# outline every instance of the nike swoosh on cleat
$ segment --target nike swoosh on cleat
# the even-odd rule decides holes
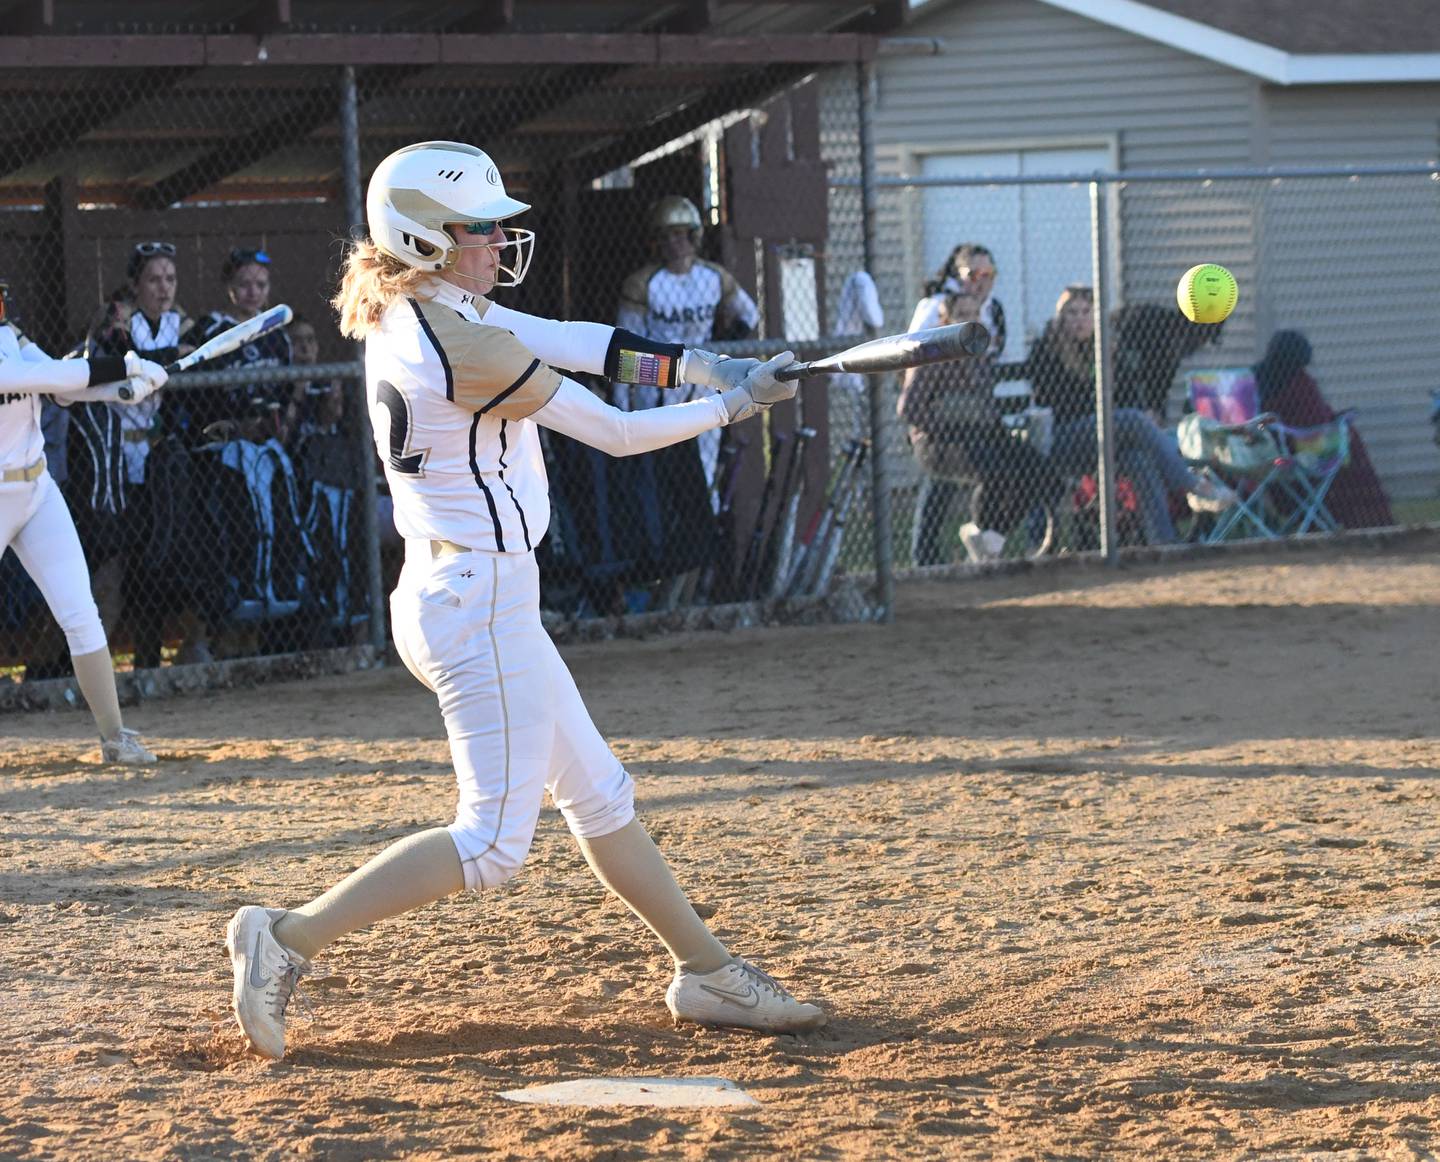
[[[250,958],[249,975],[249,985],[258,990],[263,990],[271,983],[270,978],[260,974],[260,955],[263,933],[257,933],[254,949]]]
[[[755,1008],[758,1004],[760,999],[758,991],[753,985],[748,986],[746,991],[742,993],[733,992],[701,983],[700,988],[716,996],[745,1008]]]

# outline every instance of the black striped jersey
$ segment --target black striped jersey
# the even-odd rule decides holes
[[[435,279],[421,297],[399,299],[386,309],[380,328],[366,340],[366,390],[373,430],[393,500],[396,529],[406,538],[452,541],[476,549],[520,554],[535,549],[549,522],[548,486],[538,431],[529,417],[553,398],[562,376],[534,355],[510,330],[482,321],[493,310],[496,317],[517,315]],[[547,321],[526,317],[527,322],[541,328]]]

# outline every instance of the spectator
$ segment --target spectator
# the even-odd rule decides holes
[[[912,331],[937,327],[944,299],[947,294],[963,290],[975,296],[981,303],[978,318],[991,334],[990,356],[996,360],[1003,354],[1007,339],[1005,316],[1002,303],[992,294],[998,272],[992,253],[982,244],[967,241],[955,247],[932,279],[924,285],[924,295],[915,307],[908,330]]]
[[[180,661],[211,661],[204,622],[191,612],[184,593],[192,587],[178,567],[181,562],[194,559],[193,547],[184,543],[183,521],[177,519],[176,505],[185,500],[183,450],[163,443],[162,432],[173,427],[184,408],[175,395],[153,396],[133,407],[91,402],[72,409],[68,451],[69,496],[88,512],[79,521],[97,541],[91,557],[109,553],[122,560],[119,599],[130,627],[136,668],[159,667],[165,617],[184,612],[186,643]],[[127,286],[111,296],[86,344],[88,356],[121,355],[132,350],[163,366],[191,348],[185,337],[193,325],[177,302],[178,283],[173,243],[153,241],[136,245],[127,261]],[[97,571],[97,590],[109,583],[104,566]]]
[[[297,453],[305,439],[316,434],[328,435],[336,433],[344,411],[343,386],[339,380],[300,378],[290,384],[283,412],[282,425],[282,441],[287,449]],[[313,367],[319,360],[319,342],[315,326],[309,318],[297,312],[286,329],[290,342],[292,366],[299,368]]]
[[[923,285],[921,298],[914,308],[908,329],[912,332],[940,325],[947,296],[961,292],[973,296],[980,304],[977,320],[985,325],[991,336],[988,354],[991,360],[998,359],[1006,346],[1006,326],[1003,305],[992,294],[998,270],[990,250],[979,242],[964,242],[955,247],[933,277]],[[958,505],[960,484],[948,476],[929,474],[922,484],[916,507],[917,514],[912,537],[912,555],[916,564],[935,564],[949,559],[943,547],[948,539],[945,532],[949,517]],[[903,382],[907,385],[915,378],[914,370],[905,374]]]
[[[1024,377],[1030,380],[1035,404],[1053,409],[1055,424],[1052,456],[1062,472],[1079,475],[1095,471],[1098,458],[1095,387],[1094,300],[1090,286],[1068,286],[1058,300],[1055,315],[1032,348],[1023,367]],[[1117,470],[1134,484],[1147,539],[1152,543],[1170,543],[1178,538],[1168,504],[1168,489],[1185,491],[1193,509],[1213,512],[1234,503],[1234,493],[1216,479],[1190,470],[1171,437],[1144,411],[1130,407],[1116,407],[1114,417]]]
[[[265,250],[239,247],[231,249],[221,264],[220,275],[230,306],[208,313],[197,321],[187,340],[195,347],[217,334],[264,311],[270,305],[271,283],[270,274],[271,258]],[[279,383],[233,386],[188,393],[190,439],[198,439],[206,427],[218,420],[253,420],[258,416],[271,416],[269,435],[280,434],[284,389]],[[288,366],[292,363],[291,340],[284,330],[276,330],[252,340],[231,354],[211,362],[210,369]]]
[[[933,487],[921,512],[922,525],[917,538],[917,564],[943,563],[949,556],[944,550],[948,507],[935,501],[936,496],[952,496],[959,481],[976,482],[972,520],[961,528],[961,539],[973,561],[997,557],[1009,531],[1021,523],[1039,502],[1058,496],[1062,485],[1048,462],[1030,443],[1017,439],[1004,427],[994,394],[991,360],[989,355],[920,367],[902,390],[898,411],[909,427],[909,437],[919,464],[936,482],[952,486],[944,491]],[[978,296],[962,290],[944,294],[936,324],[944,325],[976,320],[982,304]]]
[[[1323,396],[1314,378],[1307,371],[1314,350],[1303,332],[1284,329],[1273,334],[1262,361],[1254,367],[1261,410],[1276,414],[1285,425],[1294,428],[1315,428],[1333,422],[1337,414]],[[1358,431],[1351,425],[1349,459],[1333,481],[1325,499],[1326,507],[1342,527],[1349,528],[1385,527],[1395,524],[1389,501]]]
[[[1116,406],[1144,410],[1160,425],[1166,425],[1169,398],[1182,360],[1197,351],[1207,342],[1219,343],[1224,324],[1196,324],[1186,319],[1173,303],[1168,305],[1140,302],[1122,306],[1112,315],[1114,396]]]

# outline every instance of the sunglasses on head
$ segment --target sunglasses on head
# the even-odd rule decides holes
[[[499,226],[499,222],[495,220],[482,220],[465,224],[465,231],[468,235],[487,236],[494,233]]]
[[[267,251],[237,248],[231,251],[228,258],[228,265],[233,268],[244,265],[253,264],[269,265],[271,261]]]
[[[159,256],[174,257],[177,253],[175,245],[167,242],[154,241],[150,242],[143,242],[135,246],[134,253],[141,257],[147,258],[159,255]]]

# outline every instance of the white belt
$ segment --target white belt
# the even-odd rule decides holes
[[[0,471],[0,483],[32,482],[38,478],[46,468],[46,461],[43,455],[33,463],[23,468],[7,469]]]

